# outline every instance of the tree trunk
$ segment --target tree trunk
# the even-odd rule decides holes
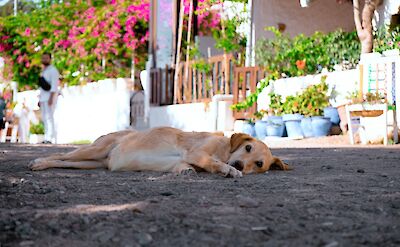
[[[357,32],[359,39],[361,43],[361,53],[371,53],[373,49],[373,41],[372,24],[372,20],[376,7],[381,4],[382,0],[365,0],[364,6],[360,17],[360,13],[359,0],[353,0],[353,5],[354,19]]]

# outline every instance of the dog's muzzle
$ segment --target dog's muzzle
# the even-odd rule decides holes
[[[240,171],[242,171],[244,167],[243,162],[239,160],[235,160],[237,161],[232,162],[230,165]]]

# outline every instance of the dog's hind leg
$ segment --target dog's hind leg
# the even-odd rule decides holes
[[[31,170],[35,171],[44,170],[50,168],[68,168],[83,169],[87,169],[106,168],[107,167],[105,163],[102,161],[86,160],[88,161],[72,161],[52,160],[41,160],[43,161],[33,163],[30,167]]]
[[[113,149],[119,139],[127,135],[136,132],[129,130],[122,131],[116,132],[106,135],[100,137],[91,144],[87,146],[80,147],[75,150],[65,154],[57,154],[53,155],[43,158],[36,159],[33,163],[39,163],[44,161],[61,160],[70,161],[101,160],[106,159],[111,149]]]

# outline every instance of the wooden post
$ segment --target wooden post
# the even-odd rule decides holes
[[[188,26],[187,43],[186,58],[185,65],[183,86],[184,88],[184,100],[187,101],[190,96],[188,96],[192,93],[189,91],[188,92],[189,86],[188,87],[189,64],[189,59],[190,59],[189,55],[190,51],[191,31],[192,24],[193,6],[193,0],[190,0],[189,7],[189,15]]]
[[[182,38],[183,25],[184,11],[184,0],[181,0],[180,6],[180,10],[178,30],[178,39],[176,53],[175,73],[174,74],[174,104],[176,104],[178,100],[178,95],[180,95],[180,93],[181,89],[179,88],[178,87],[179,63],[180,65],[180,54]]]
[[[133,49],[132,53],[131,62],[131,75],[132,87],[136,86],[135,85],[135,62],[134,60],[135,56],[135,52]]]
[[[229,82],[228,65],[226,49],[224,47],[224,51],[223,56],[224,57],[223,61],[223,65],[224,69],[223,69],[225,85],[225,94],[229,94]],[[223,38],[226,38],[225,29],[225,25],[223,20],[224,8],[224,4],[223,6],[224,1],[222,0],[221,3],[221,11],[220,9],[221,15],[220,13],[221,19],[221,26],[222,30],[221,30]],[[222,91],[221,93],[223,93]]]
[[[363,85],[364,81],[363,79],[364,65],[362,64],[359,65],[360,80],[359,91],[358,96],[361,101],[362,101],[363,95]]]

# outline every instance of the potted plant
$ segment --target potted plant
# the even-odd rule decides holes
[[[336,107],[330,106],[328,106],[323,109],[324,115],[324,117],[329,118],[332,124],[337,125],[340,123],[340,119],[339,115],[338,110]]]
[[[284,133],[285,127],[284,123],[282,119],[283,105],[282,101],[281,96],[274,93],[269,93],[270,99],[270,104],[269,106],[271,115],[267,117],[267,126],[266,128],[268,137],[269,136],[275,136],[282,137]]]
[[[289,137],[295,139],[300,139],[304,137],[301,128],[300,124],[303,117],[300,113],[300,99],[298,95],[294,96],[287,96],[285,101],[283,104],[283,111],[284,115],[282,116],[282,120],[284,121],[288,136]]]
[[[257,119],[254,125],[255,132],[258,139],[263,140],[267,135],[267,122],[264,117],[265,116],[267,112],[264,110],[260,110],[254,114],[256,119]]]
[[[254,121],[250,119],[251,120],[247,120],[243,121],[242,130],[242,132],[249,135],[253,137],[256,137],[255,126],[255,125]]]
[[[29,143],[31,144],[35,144],[43,142],[44,138],[44,124],[41,122],[37,123],[39,124],[32,124],[30,127]]]
[[[311,85],[306,88],[301,95],[298,95],[300,103],[301,101],[300,111],[306,118],[301,119],[301,127],[303,132],[306,137],[317,136],[324,136],[328,135],[332,124],[330,118],[324,116],[324,110],[329,104],[329,99],[327,95],[328,91],[328,86],[326,82],[326,76],[323,76],[320,83],[315,85]]]

